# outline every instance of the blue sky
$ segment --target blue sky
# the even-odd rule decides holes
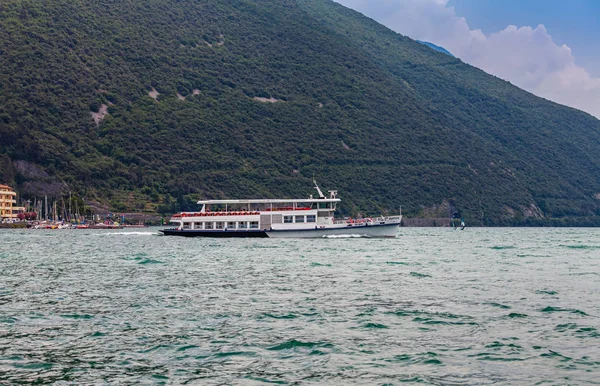
[[[358,11],[399,33],[417,40],[427,41],[443,47],[465,62],[508,81],[534,94],[559,103],[580,109],[600,118],[600,23],[600,0],[375,0],[334,0]]]
[[[454,7],[457,15],[465,17],[472,29],[481,29],[484,33],[489,34],[502,29],[511,24],[518,26],[536,26],[542,23],[557,44],[565,44],[571,48],[577,64],[584,66],[593,76],[600,76],[600,0],[572,0],[568,1],[560,0],[449,0],[448,5]]]

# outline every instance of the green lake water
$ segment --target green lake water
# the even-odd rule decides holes
[[[357,384],[425,384],[448,385],[521,384],[600,384],[600,229],[564,228],[468,228],[461,232],[447,228],[400,228],[397,239],[344,238],[304,240],[176,238],[157,235],[156,229],[114,230],[0,230],[0,385],[41,383],[74,384]]]

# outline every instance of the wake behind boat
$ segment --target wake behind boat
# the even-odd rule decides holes
[[[202,206],[200,212],[183,212],[173,215],[169,223],[176,224],[175,228],[160,230],[165,235],[192,237],[210,237],[305,238],[315,238],[339,235],[351,235],[371,237],[395,237],[403,216],[384,216],[355,219],[334,219],[334,213],[340,200],[337,196],[337,191],[329,191],[329,197],[325,197],[315,182],[315,188],[319,194],[319,198],[295,199],[259,199],[237,200],[202,200],[197,203]]]

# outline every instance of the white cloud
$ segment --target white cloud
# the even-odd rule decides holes
[[[465,18],[457,16],[453,7],[448,6],[448,0],[335,0],[340,3],[356,10],[372,18],[394,30],[411,38],[431,42],[447,49],[453,54],[466,62],[504,79],[530,92],[553,101],[583,110],[600,118],[600,78],[594,78],[584,68],[577,65],[570,48],[565,45],[560,46],[554,43],[551,36],[543,25],[532,28],[528,26],[518,27],[511,25],[502,30],[486,36],[481,30],[471,30]]]

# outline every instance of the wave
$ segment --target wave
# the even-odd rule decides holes
[[[388,326],[378,323],[368,323],[363,326],[363,327],[369,329],[388,329]]]
[[[588,314],[583,311],[576,309],[575,309],[556,307],[549,306],[541,310],[541,312],[564,312],[576,314],[583,316],[588,316]]]
[[[438,365],[442,365],[443,363],[440,358],[440,355],[434,352],[425,352],[421,353],[407,354],[402,354],[396,355],[392,358],[385,360],[388,362],[406,363],[410,365],[420,364]],[[412,382],[417,378],[412,378],[407,381]]]
[[[92,319],[93,317],[93,315],[85,314],[65,314],[61,315],[63,318],[74,319]]]
[[[257,353],[250,351],[234,351],[230,352],[221,352],[214,354],[214,357],[222,358],[226,357],[235,356],[251,356],[249,357],[257,356]]]
[[[98,233],[98,235],[111,235],[130,236],[151,236],[160,235],[160,233],[156,232],[142,232],[138,231],[132,232],[125,231],[123,232],[114,232],[102,233]]]
[[[354,238],[369,238],[371,237],[367,235],[355,234],[347,234],[343,235],[326,235],[322,236],[322,238],[333,239]]]
[[[512,308],[510,306],[499,303],[494,302],[491,302],[487,303],[483,303],[489,305],[503,309],[508,309]]]
[[[558,294],[558,292],[553,290],[539,290],[535,292],[537,293],[536,294],[556,295]]]
[[[332,265],[330,264],[326,264],[322,263],[312,262],[311,265],[313,267],[332,267]]]
[[[285,350],[303,347],[310,348],[315,347],[319,347],[330,348],[333,346],[329,343],[321,342],[304,342],[293,339],[288,341],[287,341],[272,347],[268,347],[267,350],[274,351]]]
[[[511,313],[507,316],[510,318],[525,318],[529,316],[527,314],[517,313]]]
[[[149,258],[147,258],[137,263],[141,265],[152,264],[166,264],[163,262],[158,260],[154,260]]]
[[[569,245],[561,244],[558,246],[571,249],[600,249],[600,246],[596,245]]]
[[[257,318],[260,319],[266,318],[281,319],[296,319],[298,316],[295,314],[291,313],[280,315],[278,315],[270,313],[263,313]]]

